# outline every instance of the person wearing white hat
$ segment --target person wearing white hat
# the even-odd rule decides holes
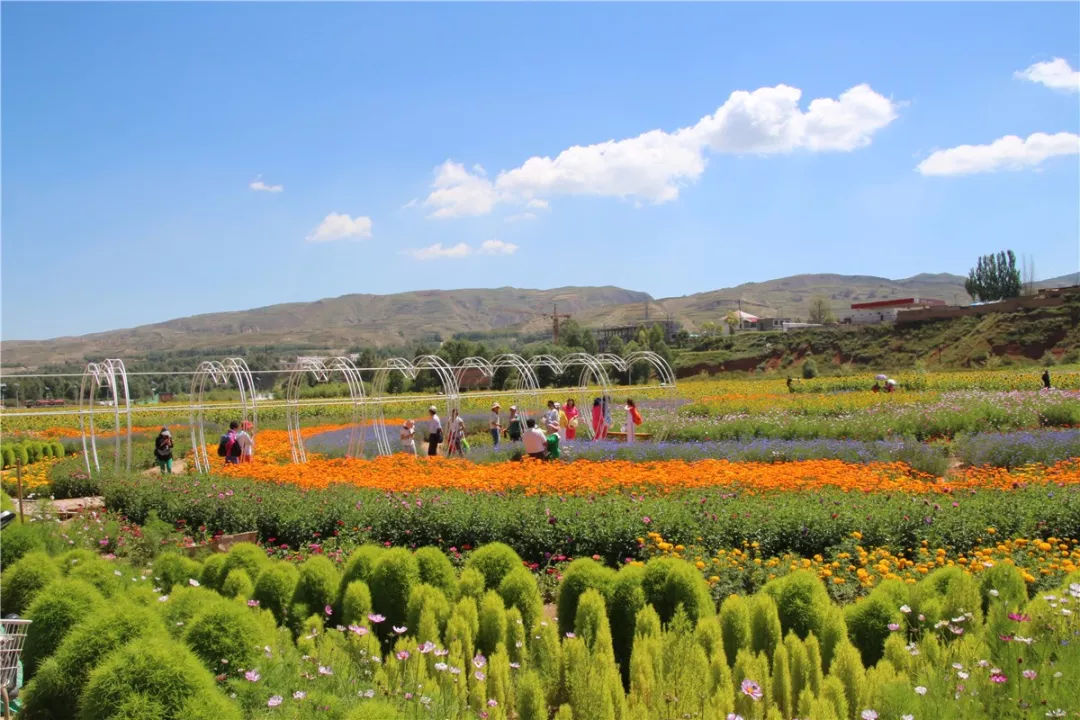
[[[497,401],[492,404],[491,409],[492,415],[489,421],[489,430],[492,437],[494,446],[498,447],[502,429],[500,412],[501,406]]]
[[[402,450],[407,454],[417,455],[417,451],[414,438],[415,432],[415,421],[407,418],[404,422],[399,434]]]
[[[428,456],[433,457],[438,455],[438,449],[443,440],[443,433],[442,424],[437,412],[436,406],[432,405],[428,408],[430,418],[428,424]]]

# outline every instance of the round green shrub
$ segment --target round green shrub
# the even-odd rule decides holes
[[[646,602],[654,606],[664,624],[670,622],[681,604],[692,623],[713,613],[713,602],[706,583],[701,573],[687,561],[675,558],[656,558],[647,562],[642,580],[642,587]]]
[[[225,564],[221,575],[223,579],[234,569],[244,569],[252,580],[256,581],[261,571],[267,566],[269,559],[264,549],[253,543],[242,542],[233,545],[225,556]]]
[[[15,465],[15,454],[13,449],[8,446],[4,446],[0,452],[2,455],[3,468],[11,467]]]
[[[346,625],[364,623],[368,614],[372,612],[372,603],[371,594],[368,586],[363,580],[354,580],[347,585],[340,603],[340,623]]]
[[[59,458],[63,458],[66,453],[65,449],[62,443],[58,441],[53,441],[52,444],[53,452],[53,456]]]
[[[889,623],[900,621],[899,606],[885,595],[875,591],[846,608],[844,614],[850,641],[859,652],[864,666],[871,667],[883,656],[885,641],[891,632],[887,627]]]
[[[432,546],[425,546],[414,552],[420,571],[420,582],[440,588],[449,600],[457,596],[457,583],[455,570],[449,559],[439,548]]]
[[[40,591],[26,612],[26,618],[32,621],[28,627],[22,657],[25,679],[31,678],[41,663],[57,649],[63,639],[77,623],[100,607],[104,600],[103,596],[91,585],[83,581],[64,578],[54,581]]]
[[[613,651],[610,628],[606,610],[606,603],[603,595],[595,589],[588,589],[580,596],[575,619],[575,635],[583,640],[592,653],[605,657],[613,657]]]
[[[358,580],[368,581],[376,563],[386,550],[382,546],[371,544],[365,544],[356,548],[349,556],[342,573],[342,591],[351,581]]]
[[[466,566],[476,568],[484,576],[486,589],[493,589],[497,588],[503,577],[514,568],[522,566],[522,560],[514,550],[504,543],[495,542],[484,545],[473,551],[466,562]]]
[[[183,637],[186,644],[202,661],[205,667],[215,673],[237,671],[241,668],[247,668],[255,657],[259,648],[266,644],[251,610],[240,604],[219,597],[207,606],[188,623]],[[241,569],[232,572],[243,573]]]
[[[40,446],[36,443],[27,443],[23,445],[28,462],[32,464],[40,460]]]
[[[983,614],[987,613],[992,602],[1001,602],[1008,608],[1021,607],[1028,602],[1028,598],[1026,585],[1020,570],[1013,565],[1003,563],[999,563],[979,574],[980,593],[982,598],[982,606]]]
[[[406,720],[406,714],[389,701],[379,700],[369,700],[359,705],[347,716],[347,720]]]
[[[46,550],[46,528],[40,524],[34,523],[28,523],[24,524],[15,522],[5,529],[0,544],[0,565],[4,568],[10,568],[22,557],[31,552]]]
[[[438,643],[440,637],[419,637],[422,616],[425,610],[430,611],[435,619],[440,636],[451,613],[450,603],[444,592],[440,588],[424,583],[420,583],[412,588],[409,594],[406,609],[406,622],[411,634],[415,635],[420,642],[429,641]]]
[[[154,576],[160,583],[162,588],[167,589],[178,584],[186,585],[190,584],[190,580],[197,580],[201,575],[201,564],[194,560],[178,553],[170,552],[164,552],[155,559],[152,567]]]
[[[484,577],[480,571],[475,568],[467,567],[462,570],[458,580],[458,591],[460,597],[471,597],[478,600],[484,592],[485,588],[485,582]]]
[[[516,607],[520,613],[525,627],[531,629],[543,612],[543,601],[535,578],[531,572],[522,565],[505,574],[497,589],[507,607]]]
[[[106,720],[156,720],[164,716],[166,711],[163,705],[155,700],[141,693],[135,693],[125,698],[121,704],[110,714]]]
[[[818,376],[818,369],[815,361],[811,357],[803,363],[801,370],[803,379],[812,379]]]
[[[72,579],[82,580],[92,585],[107,597],[122,593],[128,589],[124,582],[123,577],[115,574],[117,569],[116,565],[98,555],[93,555],[88,558],[71,558],[68,565],[67,576]]]
[[[30,552],[21,557],[15,564],[4,569],[0,577],[0,610],[5,616],[12,613],[21,615],[31,603],[37,593],[54,580],[58,579],[61,574],[50,556],[43,552]]]
[[[151,637],[126,645],[113,653],[90,674],[80,702],[80,720],[99,720],[101,709],[120,707],[133,696],[152,697],[162,710],[161,720],[191,720],[194,705],[202,706],[198,714],[206,717],[211,709],[220,720],[240,719],[239,711],[220,694],[209,671],[200,666],[195,656],[178,643],[162,637]]]
[[[203,561],[203,565],[199,580],[200,584],[205,587],[216,590],[220,590],[222,582],[227,574],[224,570],[226,559],[226,555],[222,554],[212,554]]]
[[[479,611],[479,628],[476,639],[477,648],[482,654],[489,655],[495,652],[497,646],[504,641],[507,629],[505,607],[502,599],[496,591],[490,589],[484,595],[481,601]]]
[[[612,631],[613,649],[623,675],[624,683],[628,682],[629,678],[630,657],[632,652],[635,633],[637,615],[646,604],[642,583],[645,571],[641,566],[628,564],[619,569],[611,586],[608,614]]]
[[[254,588],[253,584],[247,571],[241,568],[237,568],[228,572],[228,573],[221,585],[221,594],[226,597],[233,598],[240,598],[246,600],[250,598],[253,592]]]
[[[775,602],[770,595],[760,593],[750,597],[748,603],[750,611],[751,631],[751,648],[754,653],[763,653],[771,664],[774,650],[782,639],[781,626]]]
[[[331,560],[323,555],[313,555],[299,566],[299,577],[292,599],[292,606],[306,606],[306,613],[324,615],[325,608],[332,605],[336,601],[340,578],[338,571]]]
[[[62,573],[68,574],[80,564],[100,558],[96,553],[86,549],[73,549],[57,557],[56,562]]]
[[[122,599],[100,606],[69,631],[54,654],[40,665],[33,679],[24,689],[24,716],[31,720],[67,720],[71,718],[89,673],[109,653],[130,641],[150,635],[164,634],[164,627],[155,612]]]
[[[559,634],[562,635],[573,630],[577,606],[580,595],[587,589],[595,589],[606,596],[615,577],[615,571],[589,558],[580,558],[570,563],[563,575],[563,579],[560,585],[557,599]]]
[[[168,632],[175,637],[181,637],[186,631],[190,622],[208,607],[223,600],[221,596],[208,588],[186,586],[175,586],[171,594],[161,596],[167,598],[155,607],[160,613]]]
[[[53,448],[51,443],[42,442],[37,444],[38,450],[39,458],[44,459],[53,457]]]
[[[15,456],[16,464],[20,464],[24,466],[28,465],[30,462],[30,456],[27,448],[25,444],[20,443],[15,445],[13,449]]]
[[[719,612],[725,655],[729,666],[734,666],[738,652],[742,650],[749,650],[751,645],[751,625],[750,610],[745,600],[740,595],[730,595],[721,604]]]
[[[299,580],[299,571],[290,563],[283,561],[274,561],[261,574],[255,584],[252,597],[265,609],[270,610],[279,624],[285,621],[287,612]]]
[[[762,590],[773,598],[777,606],[782,632],[793,631],[800,639],[804,639],[810,632],[820,633],[822,619],[831,603],[828,593],[824,585],[815,573],[805,570],[799,570],[765,584]]]
[[[408,598],[413,587],[420,582],[419,568],[416,558],[405,548],[394,548],[385,552],[376,563],[371,575],[369,584],[375,612],[386,617],[386,622],[379,627],[380,634],[386,637],[391,631],[391,626],[405,625]]]

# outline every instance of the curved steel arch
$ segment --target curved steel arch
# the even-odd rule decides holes
[[[675,389],[676,385],[676,377],[674,372],[669,363],[660,355],[652,351],[638,351],[628,354],[624,359],[624,363],[628,369],[635,364],[639,362],[647,362],[655,369],[660,380],[661,385],[670,389]]]
[[[221,361],[205,361],[200,364],[193,376],[190,388],[190,425],[196,472],[205,474],[211,470],[211,462],[206,448],[204,403],[208,383],[212,386],[228,384],[231,379],[240,396],[240,419],[242,423],[251,420],[251,435],[253,439],[257,428],[257,403],[255,385],[252,375],[245,361],[238,357],[231,357]]]
[[[543,354],[531,357],[528,362],[533,368],[543,367],[547,367],[555,372],[557,375],[561,375],[565,370],[565,365],[562,360],[551,355]]]
[[[364,436],[365,402],[363,382],[359,371],[348,357],[337,356],[328,359],[316,357],[298,357],[286,381],[286,416],[291,455],[294,463],[304,463],[308,460],[302,434],[299,397],[301,384],[305,376],[309,374],[318,382],[327,382],[336,372],[342,375],[349,389],[351,402],[351,427],[346,456],[352,458],[363,454]]]
[[[436,355],[420,355],[413,360],[413,366],[417,372],[425,370],[433,370],[439,378],[447,404],[447,417],[454,410],[460,411],[460,399],[457,381],[452,367],[443,358]]]
[[[479,369],[485,378],[492,378],[496,369],[491,362],[485,358],[477,356],[465,358],[455,365],[455,372],[454,372],[456,391],[460,394],[461,390],[461,383],[467,370],[472,369]]]
[[[593,386],[599,386],[602,397],[609,397],[611,393],[611,384],[603,363],[597,356],[584,353],[574,353],[563,358],[563,362],[568,366],[582,366],[577,389],[578,397],[577,404],[580,415],[579,427],[585,427],[584,433],[590,439],[594,439],[595,435],[590,416],[585,416],[586,411],[591,413],[591,403],[589,399],[589,388]]]
[[[506,368],[516,371],[517,377],[515,388],[517,398],[515,402],[523,419],[528,419],[530,412],[523,399],[537,405],[539,401],[539,381],[533,368],[529,361],[517,354],[502,354],[492,360],[493,369]]]
[[[120,391],[122,386],[124,409],[126,419],[126,471],[130,473],[132,461],[132,448],[131,437],[132,427],[130,395],[125,365],[121,359],[107,359],[100,363],[88,363],[85,369],[80,383],[79,400],[79,425],[87,473],[100,472],[93,407],[97,392],[103,387],[109,388],[114,414],[114,469],[118,471],[120,467],[121,444],[120,415]],[[87,447],[87,428],[91,444]],[[93,460],[93,470],[91,466],[91,456]],[[84,418],[88,418],[88,423],[84,422]]]
[[[384,456],[393,454],[385,422],[385,416],[381,399],[389,377],[394,372],[400,372],[408,379],[415,379],[417,370],[408,358],[394,357],[385,361],[381,367],[376,370],[372,384],[371,400],[374,408],[373,429],[376,442],[377,453]]]

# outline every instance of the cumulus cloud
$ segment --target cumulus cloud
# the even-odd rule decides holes
[[[306,241],[315,243],[333,241],[348,238],[366,239],[372,237],[372,222],[371,218],[364,216],[351,217],[347,214],[341,214],[331,211],[316,228],[306,237]]]
[[[442,218],[489,214],[496,203],[517,203],[536,209],[547,208],[547,198],[559,195],[586,195],[627,198],[660,204],[677,198],[681,187],[697,179],[706,170],[706,151],[728,154],[776,154],[803,150],[812,152],[851,151],[868,145],[873,135],[896,118],[896,104],[865,85],[854,86],[836,98],[812,99],[805,112],[800,108],[801,90],[783,85],[733,93],[722,106],[693,125],[671,132],[655,129],[630,138],[567,148],[554,157],[532,156],[519,166],[499,173],[493,181],[481,170],[470,172],[461,164],[449,160],[436,168],[432,191],[424,203],[433,209],[431,217]]]
[[[249,183],[249,188],[254,191],[263,192],[278,193],[283,191],[283,185],[279,184],[271,185],[266,184],[261,178],[261,176],[259,176]]]
[[[436,243],[424,248],[413,249],[404,251],[415,259],[423,261],[441,259],[456,259],[468,257],[475,254],[486,255],[513,255],[518,249],[518,245],[494,239],[485,241],[477,248],[463,242],[445,248],[442,243]]]
[[[1076,92],[1080,91],[1080,71],[1074,70],[1064,58],[1056,58],[1051,61],[1041,62],[1033,64],[1024,70],[1014,72],[1015,76],[1021,79],[1040,84],[1053,89]]]
[[[917,171],[924,175],[948,176],[990,172],[1005,170],[1018,170],[1035,167],[1052,157],[1064,155],[1074,155],[1080,153],[1080,136],[1065,131],[1054,134],[1034,133],[1023,139],[1014,135],[1005,136],[985,145],[963,145],[934,152],[917,166]]]

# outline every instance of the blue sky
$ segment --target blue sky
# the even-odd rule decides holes
[[[1062,4],[552,4],[4,4],[2,8],[2,338],[27,339],[99,331],[195,314],[341,295],[437,288],[613,284],[669,297],[809,271],[905,277],[921,272],[966,273],[977,255],[1007,247],[1033,257],[1039,278],[1077,271],[1080,261],[1078,156],[1080,5]]]

